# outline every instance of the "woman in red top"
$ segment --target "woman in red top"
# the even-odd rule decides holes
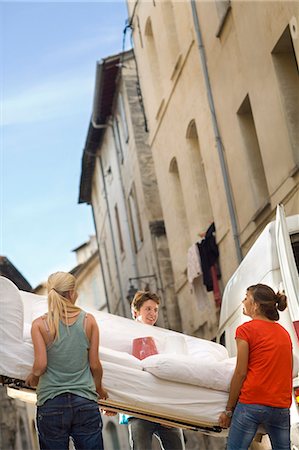
[[[284,294],[274,292],[268,285],[258,284],[248,288],[243,304],[243,313],[254,319],[239,326],[236,331],[237,355],[236,369],[232,378],[226,411],[221,414],[219,420],[220,425],[224,428],[230,427],[227,450],[247,450],[256,434],[259,425],[263,425],[269,435],[273,450],[290,450],[290,408],[292,396],[292,344],[288,332],[278,323],[279,317],[278,310],[283,311],[287,305],[287,300]]]

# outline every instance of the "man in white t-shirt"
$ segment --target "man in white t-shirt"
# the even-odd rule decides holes
[[[132,450],[152,450],[152,437],[154,436],[159,440],[161,448],[164,450],[184,450],[184,440],[182,430],[177,428],[167,427],[160,424],[137,418],[130,416],[120,415],[120,423],[128,423],[130,444]],[[148,291],[137,291],[131,304],[131,308],[133,319],[141,323],[154,326],[158,318],[160,299],[157,295]]]

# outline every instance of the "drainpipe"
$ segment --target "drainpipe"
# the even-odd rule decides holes
[[[221,168],[229,211],[231,224],[237,257],[239,264],[243,258],[239,239],[237,223],[231,187],[230,185],[228,172],[224,155],[224,149],[218,125],[215,108],[211,87],[208,70],[205,52],[199,22],[196,6],[196,0],[190,0],[194,25],[197,38],[202,67],[206,88],[211,115],[213,127]]]
[[[92,213],[94,225],[96,233],[96,236],[98,249],[100,264],[101,272],[104,288],[105,296],[106,300],[106,304],[108,312],[109,313],[111,312],[110,307],[108,293],[103,266],[103,260],[101,254],[99,238],[96,223],[95,219],[94,210],[92,206]]]
[[[117,278],[118,283],[121,297],[121,301],[124,318],[126,316],[125,299],[124,299],[119,268],[117,256],[116,246],[115,242],[113,229],[110,210],[106,185],[106,182],[104,173],[102,159],[100,153],[98,157],[99,158],[101,173],[104,190],[104,195],[106,203],[108,218],[111,235],[113,248],[113,252],[116,266]]]

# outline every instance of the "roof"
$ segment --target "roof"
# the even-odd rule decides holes
[[[72,252],[77,252],[78,250],[83,248],[89,245],[89,241],[86,242],[77,247],[72,250]]]
[[[98,62],[96,68],[96,75],[92,115],[89,126],[84,151],[83,150],[79,197],[78,203],[91,203],[91,194],[92,178],[94,170],[97,150],[99,147],[106,128],[107,119],[111,116],[113,103],[116,90],[116,84],[121,62],[128,54],[132,54],[132,50],[105,58]]]
[[[32,291],[32,287],[29,283],[23,276],[9,260],[8,258],[4,256],[0,256],[0,275],[1,275],[9,279],[21,290],[30,292]]]
[[[83,263],[80,264],[74,267],[70,272],[73,276],[78,277],[84,270],[84,269],[88,267],[88,266],[94,259],[99,258],[99,253],[100,252],[96,251]]]

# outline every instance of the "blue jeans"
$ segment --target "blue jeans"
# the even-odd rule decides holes
[[[130,417],[128,420],[129,436],[130,442],[130,446],[132,450],[152,450],[152,439],[153,435],[159,440],[163,450],[183,450],[184,446],[183,441],[182,431],[177,428],[169,428],[161,425],[157,423],[152,422],[141,419]]]
[[[66,393],[46,401],[44,405],[37,407],[37,424],[40,450],[69,450],[69,438],[72,437],[76,450],[103,450],[102,427],[102,421],[98,405],[95,401],[89,400],[74,394]]]
[[[270,438],[273,450],[290,450],[290,413],[288,408],[280,408],[254,404],[250,404],[238,403],[234,412],[228,438],[227,450],[247,450],[251,443],[257,431],[259,425],[263,425]]]

